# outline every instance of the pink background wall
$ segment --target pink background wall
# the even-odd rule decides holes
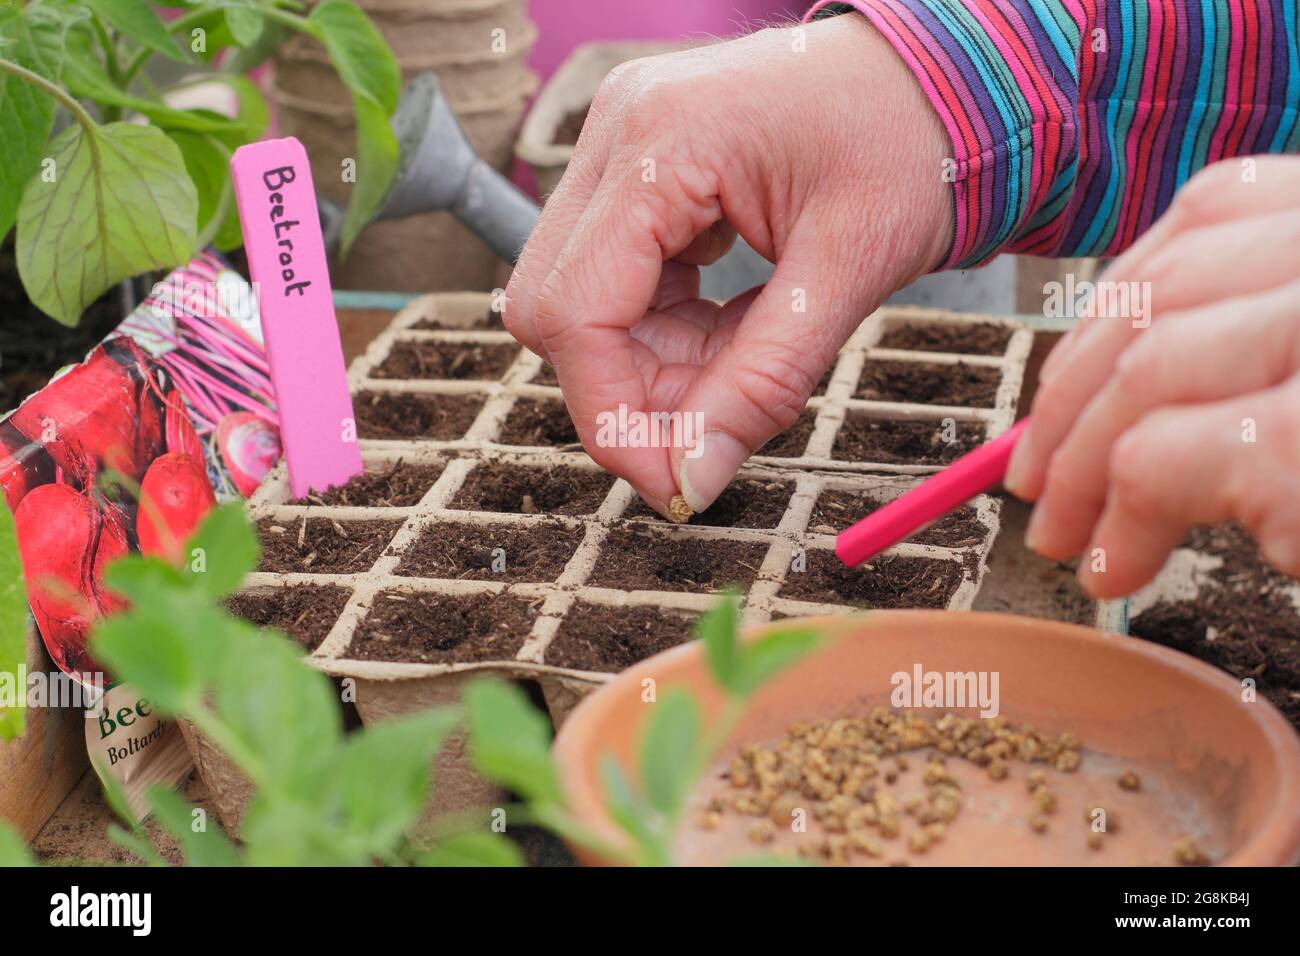
[[[530,17],[538,24],[540,35],[530,57],[531,65],[544,81],[576,45],[593,40],[621,40],[658,39],[709,35],[723,37],[735,35],[777,16],[796,17],[810,6],[810,0],[529,0]]]

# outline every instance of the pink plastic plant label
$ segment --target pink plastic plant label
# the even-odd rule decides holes
[[[297,497],[343,483],[362,471],[353,408],[348,386],[311,171],[304,148],[295,137],[265,141],[240,147],[231,159],[232,174],[251,277],[256,288],[271,377],[279,411],[281,436],[292,494]]]

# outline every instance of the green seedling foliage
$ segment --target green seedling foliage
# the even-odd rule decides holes
[[[182,265],[198,247],[211,244],[224,252],[243,244],[228,168],[234,150],[265,135],[268,108],[260,91],[241,74],[265,61],[289,34],[300,32],[321,40],[338,75],[353,98],[358,130],[357,173],[342,232],[345,250],[380,209],[397,172],[399,148],[389,123],[399,99],[400,75],[396,59],[378,31],[353,0],[326,0],[304,16],[292,0],[214,0],[186,3],[180,15],[165,23],[147,0],[37,0],[0,6],[0,241],[16,226],[17,268],[31,303],[62,324],[75,325],[87,306],[124,278]],[[166,105],[165,94],[200,80],[227,82],[237,93],[237,116],[224,116],[201,108],[181,109]],[[157,56],[177,61],[193,71],[172,88],[156,89],[148,78],[147,65]],[[56,124],[60,111],[73,122]]]
[[[0,706],[0,740],[11,740],[21,735],[24,727],[25,686],[18,686],[17,678],[26,660],[26,636],[28,632],[28,607],[23,568],[18,547],[14,517],[7,507],[0,506],[0,675],[8,675],[13,682],[16,699],[12,707]]]

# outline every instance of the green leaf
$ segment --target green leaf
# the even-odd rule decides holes
[[[198,230],[200,237],[211,236],[210,243],[223,252],[232,249],[243,243],[237,207],[234,202],[229,170],[230,149],[214,136],[182,130],[169,130],[168,135],[180,150],[188,173],[195,186],[198,197]]]
[[[288,31],[280,24],[264,19],[262,29],[256,41],[242,48],[237,48],[229,60],[223,62],[223,69],[228,69],[231,75],[245,75],[271,58],[288,35]]]
[[[190,62],[176,44],[166,26],[153,10],[148,0],[80,0],[106,23],[131,40],[179,62]]]
[[[400,94],[400,70],[396,60],[383,37],[365,14],[351,0],[326,0],[312,10],[308,20],[314,27],[343,83],[351,92],[369,97],[389,116],[396,110]]]
[[[429,793],[432,761],[457,719],[452,711],[430,711],[379,723],[347,738],[340,759],[336,762],[334,781],[349,831],[369,852],[378,855],[399,841],[419,816]]]
[[[734,680],[733,693],[749,695],[782,670],[792,665],[816,649],[822,643],[823,635],[815,630],[795,626],[771,632],[749,646],[742,648],[741,662]]]
[[[704,644],[707,661],[715,681],[726,690],[733,692],[738,668],[737,637],[739,625],[738,598],[734,591],[726,591],[718,604],[703,615],[696,625],[696,636]]]
[[[111,842],[137,857],[145,865],[157,867],[166,867],[166,863],[149,841],[139,832],[129,831],[116,824],[111,824],[107,829],[107,836]]]
[[[11,740],[23,734],[26,687],[18,684],[18,675],[26,660],[26,638],[28,630],[28,604],[22,562],[18,548],[15,521],[8,507],[0,506],[0,680],[8,679],[13,681],[16,700],[14,708],[0,706],[0,740]]]
[[[158,129],[124,122],[89,129],[73,124],[53,141],[50,151],[57,173],[52,184],[35,177],[26,190],[18,212],[17,261],[23,284],[33,304],[63,324],[74,325],[86,307],[120,280],[153,269],[169,269],[187,261],[194,251],[197,196],[177,147]]]
[[[134,554],[128,554],[111,563],[105,571],[104,579],[109,588],[136,603],[148,602],[153,594],[164,590],[184,587],[185,583],[179,571],[161,558]]]
[[[184,713],[201,707],[203,688],[202,671],[210,655],[204,652],[203,636],[212,633],[214,610],[205,608],[179,608],[190,612],[188,620],[174,620],[177,609],[173,600],[161,600],[159,596],[137,605],[132,612],[101,619],[95,626],[90,642],[95,654],[160,711],[170,714]]]
[[[212,699],[216,713],[228,733],[241,743],[285,793],[309,799],[318,794],[324,770],[330,766],[342,733],[340,709],[330,678],[306,664],[301,647],[277,632],[259,629],[223,614],[221,632],[214,640],[220,647],[218,664],[208,672],[214,676]]]
[[[249,47],[259,40],[263,27],[263,17],[254,7],[228,6],[224,12],[226,23],[235,42],[241,47]]]
[[[102,104],[137,112],[165,129],[182,129],[220,135],[253,136],[257,133],[253,127],[208,110],[194,109],[183,110],[170,107],[159,100],[133,94],[119,88],[104,70],[98,59],[92,38],[85,31],[74,31],[68,38],[64,68],[64,82],[72,95]]]
[[[13,225],[24,188],[35,173],[45,155],[55,116],[55,102],[49,94],[12,74],[0,71],[0,239],[4,238]],[[31,5],[20,14],[15,7],[7,6],[0,10],[0,51],[7,59],[57,84],[61,78],[65,37],[68,26],[87,15],[84,10],[69,4],[43,3]]]
[[[600,771],[606,802],[606,807],[611,817],[637,843],[639,860],[650,865],[665,865],[670,859],[668,848],[656,833],[653,822],[653,812],[633,790],[621,766],[611,755],[605,755],[600,762]]]
[[[354,93],[354,107],[357,120],[357,162],[356,181],[353,187],[340,234],[340,252],[345,256],[361,232],[381,210],[396,175],[400,159],[400,147],[389,123],[388,115],[369,98]]]
[[[549,720],[535,708],[517,686],[488,679],[479,679],[467,686],[464,697],[469,735],[469,753],[476,769],[485,776],[532,800],[555,803],[561,802],[560,784],[550,755],[551,726]]]
[[[255,569],[260,551],[258,539],[245,513],[242,502],[230,502],[211,509],[187,543],[186,554],[190,557],[183,574],[186,579],[196,585],[204,595],[214,600],[222,599],[235,591],[245,575]],[[204,570],[198,571],[196,552],[201,552]]]
[[[466,832],[441,839],[435,847],[420,855],[418,864],[427,867],[520,867],[524,865],[523,855],[518,846],[503,835],[485,832]]]
[[[154,819],[177,840],[183,852],[185,864],[189,866],[239,866],[240,860],[237,851],[218,824],[206,814],[201,819],[203,829],[195,830],[194,808],[175,791],[164,787],[152,787],[147,798]]]
[[[17,832],[0,820],[0,868],[34,866],[35,862],[27,847]]]
[[[380,210],[397,172],[400,149],[389,122],[400,98],[400,72],[396,59],[378,31],[361,10],[348,0],[327,0],[311,11],[309,21],[316,29],[340,78],[353,96],[357,125],[357,176],[341,231],[341,252],[345,255],[362,230]]]
[[[695,776],[697,744],[701,734],[699,710],[693,696],[681,689],[674,689],[653,705],[653,712],[640,741],[640,775],[650,801],[663,814],[671,816],[677,812]]]

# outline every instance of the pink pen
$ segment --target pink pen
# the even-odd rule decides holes
[[[966,454],[945,469],[841,532],[836,539],[836,554],[847,567],[855,567],[949,512],[971,498],[1002,480],[1015,445],[1029,423],[1026,417],[1000,437]]]

